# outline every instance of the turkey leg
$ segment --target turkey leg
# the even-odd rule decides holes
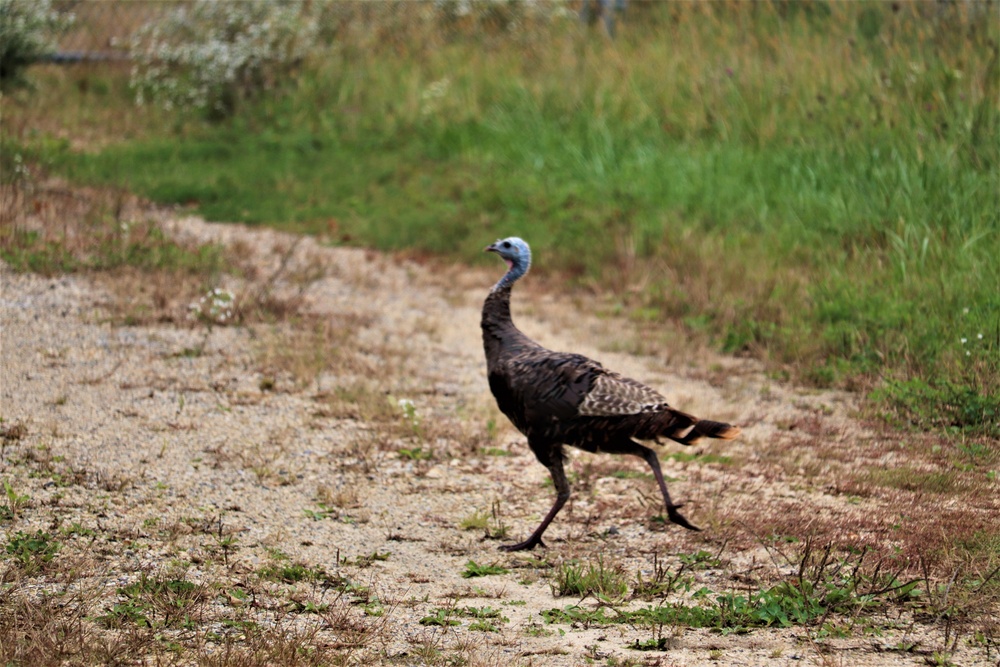
[[[600,451],[609,453],[634,455],[644,459],[651,469],[658,484],[665,502],[668,517],[670,521],[683,527],[695,531],[701,530],[692,524],[677,510],[684,504],[674,504],[671,499],[663,476],[658,458],[655,451],[630,439],[627,439],[601,445]]]
[[[551,475],[557,494],[555,502],[536,530],[531,535],[528,539],[520,543],[500,546],[500,550],[508,552],[533,549],[536,545],[546,546],[542,541],[542,535],[555,517],[565,504],[570,496],[570,487],[564,469],[562,451],[558,448],[548,462],[543,460]]]

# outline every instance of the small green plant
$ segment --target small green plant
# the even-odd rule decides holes
[[[690,554],[682,554],[678,556],[680,561],[685,565],[694,570],[716,568],[720,566],[721,562],[719,558],[711,553],[703,550]]]
[[[400,398],[397,402],[402,412],[403,418],[415,436],[421,436],[421,420],[418,414],[416,406],[413,400],[405,398]]]
[[[498,610],[487,607],[468,607],[460,608],[437,608],[431,615],[423,617],[419,622],[423,625],[440,626],[445,627],[461,624],[455,617],[462,617],[474,619],[469,626],[469,631],[498,632],[500,624],[509,623],[508,619]]]
[[[681,587],[689,591],[694,578],[688,572],[693,569],[690,564],[681,559],[681,564],[677,569],[673,570],[660,562],[658,555],[654,553],[652,577],[648,579],[644,578],[641,571],[637,572],[636,580],[633,586],[632,596],[636,598],[647,599],[668,595]]]
[[[459,526],[461,530],[484,530],[488,527],[489,516],[484,512],[477,509],[472,514],[465,517],[460,521]]]
[[[400,448],[398,452],[401,458],[409,460],[418,461],[431,459],[433,456],[433,451],[418,446],[411,448]]]
[[[468,628],[470,631],[493,632],[499,632],[500,630],[498,626],[489,621],[476,621],[469,624]]]
[[[553,636],[556,632],[536,623],[531,623],[524,628],[524,633],[529,636],[534,637],[548,637]]]
[[[13,559],[26,573],[32,574],[40,570],[53,559],[62,546],[51,534],[39,530],[34,533],[27,533],[20,531],[8,537],[8,541],[5,550],[7,555]]]
[[[21,509],[25,507],[30,501],[30,497],[26,494],[18,494],[6,479],[3,483],[6,503],[0,507],[0,521],[9,521],[15,519],[19,514]]]
[[[508,450],[503,448],[497,447],[486,447],[481,450],[484,455],[488,456],[499,457],[503,457],[510,456],[513,454]]]
[[[121,629],[130,624],[140,627],[151,627],[190,628],[190,613],[196,604],[205,599],[204,592],[200,586],[186,579],[152,577],[144,573],[138,580],[117,590],[118,595],[125,599],[115,603],[105,614],[96,617],[101,624],[109,628]]]
[[[573,562],[563,564],[559,569],[551,586],[554,596],[575,596],[584,597],[592,595],[605,600],[620,600],[628,593],[628,587],[625,574],[620,567],[615,566],[609,567],[605,565],[603,558],[598,558],[597,563],[589,563],[585,565]]]
[[[336,518],[339,514],[338,509],[330,506],[320,501],[316,510],[306,509],[303,510],[305,516],[315,521],[331,518]]]
[[[341,565],[351,565],[362,568],[370,567],[376,561],[387,561],[391,555],[391,552],[386,552],[382,553],[375,551],[368,555],[360,555],[352,560],[345,558],[341,560]]]
[[[419,620],[420,625],[447,627],[459,625],[461,621],[451,618],[452,610],[448,609],[436,609],[433,614],[424,617]]]
[[[327,603],[317,603],[311,600],[299,601],[301,600],[290,600],[286,607],[291,612],[305,614],[321,614],[328,611],[331,606]]]
[[[78,522],[74,522],[67,527],[60,528],[61,533],[66,536],[72,536],[91,537],[96,535],[97,531],[93,529],[87,528]]]
[[[497,438],[499,430],[496,419],[491,417],[487,420],[486,427],[486,439],[491,442],[494,442]]]
[[[294,583],[302,581],[309,581],[322,580],[326,578],[326,573],[319,567],[314,568],[304,565],[296,563],[290,563],[286,564],[279,562],[278,563],[267,565],[257,570],[257,574],[263,579],[273,581],[288,583]]]
[[[642,651],[668,651],[670,646],[669,639],[661,636],[661,637],[652,638],[641,642],[637,639],[627,647],[633,650]]]
[[[507,574],[508,570],[502,566],[496,565],[481,565],[470,559],[466,564],[465,569],[462,573],[462,577],[469,578]]]
[[[132,600],[127,600],[123,602],[116,603],[104,614],[97,616],[95,620],[107,628],[116,629],[121,629],[130,624],[140,627],[151,627],[152,623],[148,617],[148,605]]]
[[[464,530],[483,530],[485,539],[502,539],[507,536],[508,529],[503,521],[499,500],[493,502],[490,515],[477,509],[472,514],[465,517],[459,522],[459,527]]]

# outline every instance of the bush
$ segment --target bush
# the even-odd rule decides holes
[[[161,102],[167,108],[193,108],[205,111],[214,119],[232,116],[240,101],[274,89],[289,77],[317,42],[318,23],[308,4],[262,0],[231,2],[223,0],[199,0],[190,5],[185,5],[140,29],[132,40],[131,49],[135,63],[132,73],[132,83],[137,91],[137,104],[143,104],[147,98]]]
[[[5,90],[25,83],[24,74],[27,67],[56,49],[55,36],[67,28],[72,21],[72,15],[61,13],[52,9],[52,0],[0,0],[0,89]]]

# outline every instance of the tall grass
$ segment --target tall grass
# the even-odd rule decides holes
[[[330,6],[338,18],[329,47],[280,95],[221,125],[188,124],[183,131],[87,153],[48,150],[48,158],[75,178],[125,184],[160,201],[194,203],[207,218],[275,224],[384,248],[411,248],[472,261],[483,242],[502,235],[521,234],[534,245],[540,270],[571,276],[583,287],[614,290],[628,307],[652,308],[729,352],[753,354],[820,385],[906,380],[966,387],[995,409],[1000,402],[1000,138],[998,27],[989,6],[975,3],[634,3],[614,42],[571,21],[514,15],[510,22],[435,15],[427,5]],[[973,423],[995,430],[996,419]]]

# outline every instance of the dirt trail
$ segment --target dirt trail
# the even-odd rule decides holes
[[[552,501],[552,489],[521,438],[496,410],[486,384],[478,323],[482,298],[504,268],[439,270],[361,250],[325,247],[308,238],[297,243],[288,268],[321,267],[325,276],[305,286],[303,308],[334,327],[324,338],[291,338],[278,326],[223,327],[113,326],[105,322],[109,290],[87,277],[46,278],[2,272],[2,407],[4,423],[24,423],[28,434],[5,453],[4,477],[32,499],[16,527],[25,531],[79,523],[119,537],[95,551],[106,606],[115,602],[115,589],[146,573],[182,568],[190,581],[238,580],[275,561],[276,555],[369,586],[371,637],[356,657],[428,665],[437,656],[457,655],[473,664],[579,665],[584,663],[690,665],[878,665],[923,664],[927,654],[882,652],[904,642],[943,646],[939,628],[904,624],[886,634],[812,640],[807,629],[760,629],[741,636],[666,627],[667,651],[647,653],[627,648],[654,636],[649,627],[546,625],[539,613],[580,602],[553,596],[552,577],[570,559],[620,568],[632,580],[653,575],[654,561],[677,565],[677,554],[720,553],[721,564],[693,572],[692,586],[722,591],[792,570],[752,517],[787,514],[801,525],[838,523],[877,541],[879,528],[848,519],[876,514],[875,500],[851,498],[831,487],[830,472],[839,462],[813,454],[807,443],[821,438],[831,449],[877,447],[877,438],[853,417],[857,407],[850,394],[793,389],[768,379],[754,363],[703,352],[690,359],[678,352],[641,355],[620,352],[638,335],[628,323],[587,312],[586,304],[532,290],[530,275],[514,292],[514,316],[521,329],[550,348],[578,351],[655,387],[683,410],[743,426],[741,440],[701,447],[702,459],[668,458],[681,448],[660,450],[671,491],[705,532],[693,533],[654,522],[660,499],[641,462],[573,452],[574,497],[545,535],[549,548],[529,554],[503,555],[496,546],[528,535]],[[166,224],[176,237],[238,245],[266,276],[277,270],[293,238],[273,231],[179,219]],[[503,612],[494,632],[475,630],[472,618],[450,628],[419,623],[442,608],[488,607]],[[36,473],[40,463],[9,463],[32,449],[60,456],[46,470],[76,471],[79,483],[57,484]],[[477,512],[495,532],[494,507],[509,532],[504,540],[483,539],[484,529],[462,530]],[[961,665],[993,665],[984,652],[963,646],[954,658]],[[508,574],[464,578],[468,561],[508,568]],[[298,384],[290,370],[295,363],[324,365],[316,379]],[[334,605],[342,592],[300,586],[298,594]],[[236,541],[221,557],[217,532]],[[293,294],[301,285],[282,280],[278,289]],[[232,278],[234,292],[246,286]]]

